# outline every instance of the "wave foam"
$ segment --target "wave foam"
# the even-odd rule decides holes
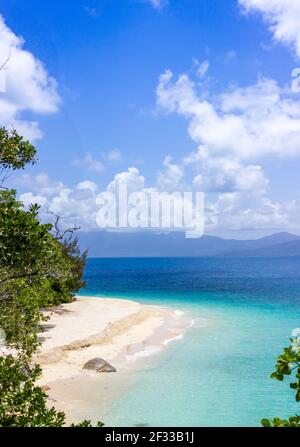
[[[162,343],[165,345],[166,345],[174,341],[183,339],[183,335],[181,334],[179,335],[177,335],[169,339],[167,339]]]
[[[131,355],[126,355],[125,358],[127,362],[131,363],[135,362],[138,358],[150,356],[157,353],[161,351],[161,348],[160,348],[156,346],[149,346],[142,350],[137,352]]]
[[[186,313],[183,311],[178,309],[177,308],[174,312],[175,315],[179,317],[180,316],[184,315]]]

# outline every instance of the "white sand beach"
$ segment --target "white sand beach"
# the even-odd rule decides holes
[[[175,340],[182,335],[189,322],[184,316],[172,309],[145,305],[128,300],[92,297],[78,297],[75,301],[69,304],[65,304],[46,312],[50,318],[45,324],[45,331],[41,333],[42,346],[36,360],[42,366],[43,374],[40,383],[47,391],[50,403],[57,408],[66,412],[68,422],[81,420],[87,418],[95,421],[101,419],[105,421],[105,415],[113,401],[125,391],[135,379],[136,371],[141,368],[147,367],[147,361],[152,355],[166,347],[170,340]],[[82,369],[86,362],[99,356],[115,367],[118,372],[112,373],[99,373]]]

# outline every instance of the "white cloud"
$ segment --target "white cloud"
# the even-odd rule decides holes
[[[64,187],[60,192],[60,193],[48,199],[47,206],[49,210],[62,217],[62,222],[64,226],[69,227],[75,225],[80,227],[86,231],[96,229],[96,215],[97,211],[96,202],[97,192],[95,188],[91,187],[90,188],[86,181],[85,187],[82,183],[73,188],[74,189]]]
[[[36,203],[42,206],[40,216],[43,221],[48,222],[52,220],[51,216],[49,212],[52,212],[62,217],[62,225],[65,227],[70,227],[74,225],[80,226],[87,231],[89,230],[96,229],[96,199],[98,192],[98,186],[93,182],[88,180],[80,182],[73,188],[69,188],[61,182],[50,179],[47,174],[42,173],[35,176],[25,175],[18,176],[13,183],[24,191],[19,197],[26,207]]]
[[[36,204],[42,206],[44,206],[47,202],[47,198],[43,196],[39,195],[35,195],[30,192],[29,193],[25,193],[20,195],[19,199],[23,204],[25,207],[29,207],[32,204]]]
[[[15,178],[13,184],[14,187],[25,189],[29,189],[35,193],[35,194],[39,194],[47,196],[53,195],[61,191],[64,186],[62,182],[56,181],[51,180],[47,173],[41,173],[36,175],[32,176],[28,174],[23,174]]]
[[[208,60],[206,60],[200,63],[201,62],[197,61],[199,60],[194,58],[193,61],[196,68],[196,72],[198,77],[202,78],[203,77],[207,74],[208,70],[209,70],[210,64]]]
[[[205,218],[207,231],[239,230],[244,229],[280,231],[285,230],[295,231],[300,225],[300,200],[295,200],[285,203],[273,201],[267,195],[267,182],[260,167],[255,165],[244,167],[236,162],[229,162],[222,172],[220,160],[211,160],[211,173],[207,177],[203,176],[207,193],[218,191],[216,199],[208,193],[206,200]],[[49,210],[62,217],[62,226],[69,227],[75,225],[81,227],[84,231],[99,230],[96,219],[99,208],[99,198],[103,198],[107,192],[118,194],[118,188],[120,184],[127,184],[129,192],[143,193],[140,199],[148,201],[149,193],[160,191],[155,187],[145,188],[145,179],[136,168],[133,167],[116,175],[112,181],[101,191],[97,184],[88,180],[83,181],[71,188],[58,181],[51,180],[45,173],[32,177],[28,175],[19,177],[18,182],[24,191],[19,198],[27,207],[34,202],[42,206],[41,217],[46,223],[52,220]],[[219,176],[224,176],[225,186],[222,180],[219,184],[210,184],[206,182],[213,181],[217,183]],[[196,176],[193,183],[200,181]]]
[[[192,80],[185,74],[180,76],[177,81],[173,81],[173,74],[168,70],[161,76],[157,91],[157,99],[159,107],[169,113],[175,112],[189,119],[189,133],[192,139],[201,146],[199,150],[208,152],[212,156],[233,156],[241,160],[255,160],[271,155],[280,158],[292,158],[300,155],[300,103],[294,99],[272,79],[259,79],[256,84],[245,88],[235,87],[220,95],[211,99],[203,98],[197,92],[196,87]]]
[[[121,162],[122,158],[122,152],[116,148],[101,154],[101,158],[103,162],[92,155],[91,152],[87,152],[82,158],[77,158],[72,161],[72,166],[83,167],[91,171],[98,172],[104,172],[106,163],[113,164],[117,164]]]
[[[153,8],[158,10],[163,8],[164,7],[168,4],[168,0],[145,0],[153,6]]]
[[[102,172],[105,168],[102,162],[93,157],[91,153],[89,152],[87,153],[86,153],[84,157],[73,160],[72,164],[79,167],[83,167],[89,170],[97,172]]]
[[[265,195],[258,195],[250,191],[246,193],[242,192],[223,193],[219,195],[217,201],[208,204],[206,211],[207,224],[207,228],[211,230],[239,230],[243,229],[256,230],[267,230],[271,232],[286,230],[284,231],[298,232],[300,221],[300,201],[296,200],[285,203],[273,201]]]
[[[183,178],[184,172],[183,166],[178,164],[172,163],[172,156],[166,156],[163,162],[163,167],[165,168],[158,173],[157,184],[159,190],[164,191],[172,191],[179,187],[180,183]]]
[[[98,188],[97,184],[91,181],[87,180],[85,181],[83,181],[77,184],[76,188],[81,191],[89,191],[96,192]]]
[[[300,58],[300,4],[299,0],[238,0],[241,6],[244,8],[246,12],[257,11],[261,13],[265,21],[270,25],[270,29],[276,41],[292,47],[295,51],[297,56]]]
[[[199,190],[208,193],[218,193],[242,191],[258,191],[262,194],[266,193],[269,181],[265,177],[261,166],[257,165],[253,165],[243,166],[238,160],[230,158],[211,158],[203,156],[202,158],[198,157],[197,162],[199,167],[197,171],[201,171],[196,176],[193,181],[194,186]]]
[[[197,190],[206,192],[206,228],[211,231],[246,228],[279,230],[286,229],[294,230],[300,222],[300,201],[296,200],[288,203],[279,203],[269,198],[269,179],[264,175],[262,164],[266,158],[283,158],[287,159],[300,158],[300,103],[292,98],[287,90],[282,88],[272,79],[259,79],[256,84],[242,88],[235,86],[218,95],[210,95],[206,90],[202,95],[195,83],[185,74],[174,80],[171,72],[167,71],[161,76],[157,89],[157,103],[161,111],[168,113],[175,113],[187,119],[189,135],[197,145],[196,150],[182,159],[181,169],[194,171],[193,187]]]
[[[107,152],[104,156],[105,159],[110,162],[120,162],[122,159],[122,155],[121,151],[117,148],[115,148]]]
[[[143,190],[145,186],[145,179],[140,173],[138,169],[134,167],[130,167],[127,171],[122,172],[116,175],[115,176],[112,182],[110,182],[107,188],[108,191],[115,193],[117,192],[120,184],[127,184],[128,192],[132,192],[136,191]]]
[[[54,78],[50,77],[47,72],[41,61],[35,58],[33,54],[24,49],[24,40],[20,37],[16,36],[7,26],[4,21],[3,17],[0,16],[0,66],[8,59],[5,69],[5,92],[0,93],[0,125],[4,125],[10,128],[15,127],[24,137],[34,140],[41,138],[42,134],[36,121],[30,121],[22,119],[22,113],[28,111],[38,114],[43,114],[52,113],[57,111],[60,103],[60,98],[57,92],[57,84]]]
[[[97,213],[109,194],[113,193],[115,197],[118,214],[122,212],[118,202],[120,185],[127,185],[128,199],[131,193],[135,193],[134,198],[132,197],[128,207],[128,219],[130,215],[130,211],[135,209],[134,203],[137,201],[144,207],[148,207],[151,202],[151,193],[160,193],[156,187],[148,188],[145,187],[145,179],[136,167],[131,167],[126,171],[118,173],[108,185],[101,191],[97,184],[89,180],[82,181],[72,188],[68,187],[61,182],[51,180],[46,174],[40,174],[36,176],[23,175],[16,179],[16,184],[21,185],[24,191],[19,197],[26,207],[36,203],[41,205],[40,216],[43,221],[48,222],[52,220],[50,212],[54,213],[62,218],[61,225],[66,228],[75,225],[81,227],[84,231],[99,230],[97,222]],[[180,209],[182,206],[181,196],[173,195],[171,190],[170,194],[164,192],[163,197],[174,204],[174,208],[171,208],[170,222],[170,226],[174,225],[176,219],[174,209]],[[157,218],[160,222],[160,208],[155,208],[150,210],[152,219]],[[190,209],[192,214],[195,209],[195,204],[187,198],[185,204],[185,210]],[[165,168],[173,171],[173,165],[168,157],[165,161]],[[158,230],[163,231],[162,227],[156,227],[156,231]],[[171,231],[168,226],[164,231]],[[124,216],[127,214],[124,210]]]

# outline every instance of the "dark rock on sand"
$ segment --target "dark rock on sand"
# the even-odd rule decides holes
[[[95,358],[90,360],[84,365],[83,369],[89,370],[93,370],[100,373],[101,372],[116,372],[116,369],[102,358]]]

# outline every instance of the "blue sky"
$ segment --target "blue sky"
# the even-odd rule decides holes
[[[41,135],[30,133],[39,150],[40,163],[15,182],[21,192],[40,198],[45,196],[48,204],[57,204],[62,188],[74,190],[78,184],[86,181],[95,183],[100,191],[106,188],[118,173],[124,174],[133,166],[145,180],[145,187],[159,187],[159,178],[166,177],[174,181],[174,189],[192,185],[208,194],[209,213],[225,216],[222,223],[209,219],[207,232],[224,235],[253,236],[281,230],[297,230],[299,222],[299,195],[300,139],[298,151],[296,141],[300,133],[299,93],[289,91],[292,80],[291,71],[300,64],[298,47],[300,31],[295,24],[292,35],[287,31],[286,24],[294,25],[293,20],[300,22],[300,10],[295,0],[288,11],[281,0],[271,0],[272,14],[265,0],[170,0],[166,2],[135,0],[79,0],[65,1],[12,0],[0,2],[0,11],[10,32],[25,39],[18,47],[31,53],[33,59],[42,61],[46,77],[56,79],[49,97],[49,86],[39,80],[38,92],[33,89],[23,105],[18,104],[13,118],[0,117],[5,125],[9,125],[9,121],[36,122]],[[253,114],[265,107],[262,118],[263,128],[259,129],[256,120],[245,137],[245,147],[239,150],[240,131],[226,136],[222,148],[215,138],[205,138],[210,131],[209,122],[203,122],[203,117],[193,113],[193,103],[182,109],[183,96],[192,92],[197,94],[200,102],[212,104],[220,119],[225,114],[251,120]],[[245,100],[244,96],[256,97],[256,105],[240,103],[227,111],[238,93]],[[269,88],[271,96],[280,95],[281,103],[273,102],[274,112],[268,113],[268,97],[263,95]],[[278,127],[277,118],[281,123],[290,120],[279,136],[270,131],[263,135],[265,128]],[[8,102],[19,96],[14,93],[8,66],[7,73]],[[41,101],[49,106],[32,107],[30,95],[41,95]],[[193,86],[178,87],[177,81],[182,74]],[[158,79],[169,69],[174,76],[165,83]],[[198,152],[202,147],[202,156],[187,162],[189,154]],[[257,144],[258,132],[262,132],[257,151],[249,146]],[[194,123],[200,130],[191,134],[189,127]],[[224,127],[219,121],[214,132],[221,132]],[[1,46],[0,53],[3,58],[8,48]],[[254,131],[257,139],[246,141]],[[224,159],[231,161],[229,166],[224,168]],[[88,217],[81,215],[84,227]],[[75,211],[67,209],[69,219]],[[249,186],[240,185],[242,177]],[[22,85],[22,69],[18,74]],[[160,85],[162,94],[156,92]],[[292,142],[286,149],[285,142]],[[250,198],[250,190],[256,198]]]

